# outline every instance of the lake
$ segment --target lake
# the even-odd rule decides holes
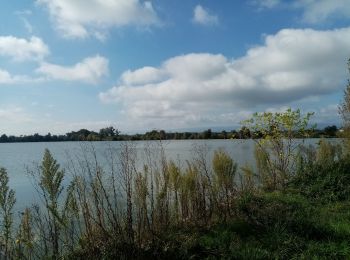
[[[46,143],[0,143],[0,167],[6,168],[10,179],[10,187],[16,191],[17,202],[16,209],[21,211],[25,206],[29,206],[36,200],[37,196],[31,180],[27,174],[28,170],[35,170],[35,165],[41,162],[45,148],[48,148],[54,157],[62,167],[66,169],[66,180],[65,184],[67,184],[70,177],[70,168],[72,162],[76,161],[84,155],[89,154],[88,158],[92,159],[91,154],[92,149],[95,153],[98,161],[102,166],[108,164],[108,157],[112,154],[117,154],[123,142],[50,142]],[[136,141],[130,142],[137,152],[137,166],[141,170],[145,160],[144,147],[148,147],[150,151],[157,153],[162,146],[168,160],[169,158],[184,165],[186,161],[194,158],[196,147],[206,147],[208,154],[207,158],[210,162],[213,151],[220,148],[224,148],[241,167],[247,164],[253,165],[254,144],[254,140],[174,140],[170,141]],[[320,139],[306,139],[305,144],[316,144]]]

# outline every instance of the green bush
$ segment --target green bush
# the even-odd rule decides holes
[[[303,196],[291,194],[286,194],[278,192],[274,192],[272,193],[267,193],[259,195],[251,195],[243,196],[238,202],[238,210],[240,215],[249,223],[257,228],[265,230],[272,230],[278,228],[282,230],[286,229],[295,232],[305,232],[305,229],[308,230],[313,226],[312,217],[314,213],[314,209]]]
[[[350,200],[350,160],[345,159],[341,159],[332,163],[322,164],[323,163],[307,164],[302,173],[298,174],[292,181],[289,186],[297,190],[303,195],[315,201],[332,202]]]

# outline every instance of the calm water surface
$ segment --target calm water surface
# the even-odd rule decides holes
[[[35,170],[35,165],[41,162],[45,148],[50,150],[54,157],[66,171],[66,176],[67,183],[69,179],[69,167],[72,161],[76,161],[89,151],[94,150],[98,160],[102,166],[109,164],[106,159],[111,152],[117,154],[122,142],[95,142],[91,143],[87,142],[50,142],[48,143],[24,143],[0,144],[0,167],[6,168],[8,172],[10,180],[10,187],[16,191],[17,203],[16,209],[21,210],[26,206],[30,206],[36,199],[37,195],[28,174],[28,170]],[[253,154],[254,148],[254,140],[248,140],[177,140],[175,141],[162,141],[161,146],[159,141],[137,141],[130,143],[136,148],[138,156],[137,165],[141,169],[145,161],[144,154],[145,147],[149,147],[152,151],[159,150],[162,145],[168,159],[172,159],[183,163],[187,160],[191,160],[195,154],[194,148],[199,146],[208,148],[208,159],[210,160],[213,151],[219,148],[224,148],[241,167],[247,164],[254,164]],[[319,139],[310,139],[305,141],[308,145],[318,143]]]

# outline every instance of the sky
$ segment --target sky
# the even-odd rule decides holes
[[[135,0],[18,0],[0,2],[0,134],[17,135],[38,134],[60,134],[81,129],[97,130],[112,125],[123,133],[143,132],[155,129],[170,131],[181,129],[238,129],[241,121],[248,118],[255,112],[269,111],[273,112],[282,111],[289,107],[307,112],[316,112],[312,120],[320,126],[335,124],[339,126],[338,105],[342,100],[349,73],[347,63],[350,56],[350,0],[249,0],[243,1],[221,0],[155,0],[151,1]]]

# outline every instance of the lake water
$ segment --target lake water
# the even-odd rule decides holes
[[[95,142],[91,143],[87,142],[50,142],[48,143],[12,143],[0,144],[0,167],[6,168],[10,179],[10,187],[16,191],[17,202],[16,209],[21,210],[26,206],[30,206],[36,199],[37,195],[31,180],[28,175],[28,170],[35,170],[35,165],[41,162],[45,148],[48,148],[56,160],[60,163],[61,167],[66,169],[66,179],[69,179],[69,167],[71,163],[82,157],[88,151],[94,150],[100,164],[103,165],[108,163],[107,157],[112,153],[117,154],[123,142]],[[214,150],[221,148],[225,149],[240,166],[247,164],[253,165],[254,144],[253,140],[178,140],[174,141],[157,141],[136,141],[129,143],[137,149],[138,158],[137,163],[140,170],[145,162],[144,148],[147,147],[152,151],[158,151],[163,147],[167,158],[185,164],[185,161],[193,159],[196,147],[206,147],[208,150],[208,159],[210,159]],[[320,139],[311,139],[304,141],[308,144],[316,144]]]

